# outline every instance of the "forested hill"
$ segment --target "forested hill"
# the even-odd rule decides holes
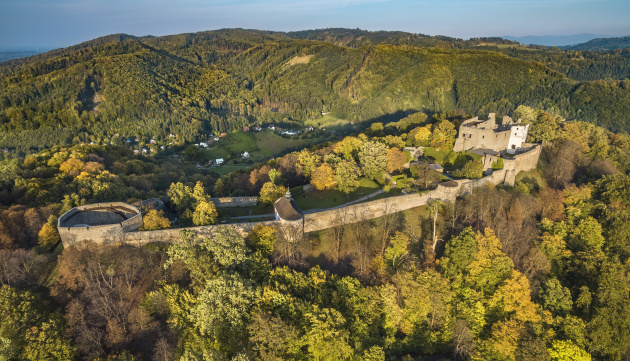
[[[591,40],[587,42],[570,46],[563,47],[563,49],[570,50],[582,50],[599,51],[603,51],[619,49],[626,49],[630,48],[630,35],[625,37],[605,38],[599,38]]]
[[[287,33],[288,36],[295,39],[300,39],[324,41],[353,48],[358,48],[363,46],[383,44],[404,45],[419,47],[467,48],[490,44],[497,45],[519,45],[518,42],[496,37],[494,38],[474,38],[467,40],[444,36],[433,36],[396,31],[369,31],[357,29],[334,28],[324,29],[299,31]]]
[[[187,142],[206,138],[208,132],[221,133],[256,123],[274,122],[299,127],[308,119],[319,118],[324,113],[350,121],[381,120],[418,110],[432,112],[459,108],[471,113],[485,114],[489,112],[509,113],[522,104],[564,114],[569,117],[596,123],[615,131],[630,131],[630,80],[580,82],[565,76],[572,68],[579,75],[602,74],[601,78],[624,78],[629,68],[628,54],[603,54],[617,60],[604,62],[598,57],[570,62],[575,53],[518,48],[507,48],[489,44],[476,44],[474,49],[446,49],[447,38],[436,41],[435,46],[421,45],[422,36],[406,45],[386,44],[403,37],[389,33],[355,34],[347,43],[337,44],[344,33],[332,31],[285,33],[235,29],[192,34],[139,38],[122,34],[113,35],[33,57],[4,63],[0,67],[0,146],[22,149],[43,147],[72,142],[108,142],[113,135],[165,137],[171,132]],[[599,69],[595,64],[613,64]],[[363,43],[380,45],[359,46]]]

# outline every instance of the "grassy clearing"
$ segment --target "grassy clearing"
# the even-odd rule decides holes
[[[451,151],[449,152],[437,150],[429,147],[424,147],[424,156],[431,159],[437,163],[442,165],[448,170],[452,170],[460,168],[466,163],[470,160],[480,161],[482,158],[482,156],[478,154],[467,152],[455,152]]]
[[[310,125],[316,127],[338,127],[343,126],[351,122],[345,119],[337,118],[330,114],[326,114],[320,118],[314,119],[308,119],[305,123],[306,126]]]
[[[227,165],[212,170],[219,174],[225,174],[248,166],[248,165],[233,164],[245,162],[240,157],[243,152],[250,152],[250,157],[246,163],[251,163],[260,162],[294,149],[301,149],[317,142],[321,139],[288,139],[280,136],[268,131],[256,132],[255,133],[239,131],[227,135],[211,146],[206,152],[206,158],[213,160],[219,158],[225,159],[234,168],[231,168]]]
[[[239,132],[230,133],[211,146],[206,152],[210,159],[222,158],[226,158],[229,156],[233,158],[238,156],[245,151],[250,152],[257,150],[256,138],[251,133],[239,131]]]
[[[306,193],[304,192],[302,187],[298,187],[291,189],[292,196],[296,201],[302,210],[321,209],[329,208],[341,205],[346,203],[368,195],[378,190],[380,186],[372,180],[365,178],[360,178],[360,187],[355,191],[346,196],[346,194],[335,189],[320,191],[316,190]]]
[[[269,156],[274,156],[282,153],[288,150],[305,147],[306,146],[317,141],[317,139],[301,139],[285,138],[270,132],[257,132],[255,135],[256,141],[256,145],[260,152],[267,154]]]
[[[425,157],[433,159],[436,163],[443,164],[448,152],[437,150],[429,147],[425,147],[423,151]]]

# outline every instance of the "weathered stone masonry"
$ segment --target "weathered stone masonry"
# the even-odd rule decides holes
[[[471,193],[474,189],[487,184],[497,185],[501,184],[514,185],[517,172],[535,169],[542,149],[542,145],[528,145],[532,148],[524,153],[516,155],[513,159],[504,159],[504,168],[477,180],[459,180],[442,183],[434,190],[425,192],[386,198],[352,205],[336,209],[307,214],[299,221],[305,233],[317,231],[340,225],[378,218],[390,214],[425,205],[432,200],[453,201],[458,197]],[[71,224],[67,219],[66,214],[79,221],[81,217],[70,211],[59,219],[59,231],[65,247],[84,240],[89,240],[99,244],[114,243],[124,243],[138,245],[156,242],[173,242],[179,240],[179,232],[183,230],[191,230],[200,235],[208,235],[222,227],[233,227],[244,236],[257,225],[270,225],[282,228],[292,226],[284,220],[195,227],[149,231],[138,231],[143,222],[137,208],[118,202],[78,207],[77,211],[92,211],[83,215],[94,221],[105,219],[103,215],[95,213],[101,211],[94,208],[118,207],[123,206],[134,208],[138,214],[128,213],[129,218],[119,223],[89,226],[90,227],[73,227],[77,222]]]

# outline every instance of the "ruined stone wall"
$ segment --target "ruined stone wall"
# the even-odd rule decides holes
[[[498,152],[507,148],[510,139],[511,133],[510,131],[497,132],[492,129],[482,128],[475,128],[462,125],[460,128],[460,133],[454,146],[454,151],[461,152],[473,149],[490,149]]]
[[[310,232],[317,231],[345,224],[355,223],[360,221],[378,218],[388,214],[400,212],[409,209],[425,205],[432,200],[447,201],[451,201],[455,200],[457,196],[461,195],[461,184],[457,187],[450,187],[438,186],[437,189],[420,194],[418,193],[387,198],[353,205],[337,209],[308,214],[304,215],[305,221],[305,232]]]
[[[119,237],[126,232],[137,231],[142,225],[142,216],[140,210],[125,203],[119,202],[108,202],[76,207],[67,212],[58,219],[58,230],[64,246],[68,246],[86,240],[91,240],[99,243],[114,239]],[[120,214],[107,209],[112,208],[118,210]]]
[[[86,240],[93,241],[97,243],[103,243],[109,240],[121,237],[124,232],[122,226],[119,224],[107,225],[84,227],[60,227],[58,229],[64,248]]]
[[[200,236],[207,236],[221,228],[232,227],[244,237],[253,230],[255,226],[260,225],[280,226],[281,221],[268,221],[264,222],[253,222],[233,224],[225,224],[204,226],[169,229],[149,231],[140,231],[125,233],[107,243],[124,243],[137,245],[141,245],[158,242],[167,243],[174,242],[179,240],[179,235],[182,230],[189,230],[194,232]]]
[[[520,171],[528,171],[536,168],[542,151],[542,146],[538,144],[523,144],[524,147],[530,148],[527,152],[517,155],[512,159],[504,159],[504,169],[506,172],[504,183],[514,187],[516,176]]]
[[[493,163],[499,161],[497,160],[501,157],[499,156],[498,156],[490,154],[485,154],[481,161],[483,165],[483,170],[484,172],[491,168]]]
[[[255,206],[258,201],[258,197],[221,197],[217,198],[209,198],[214,203],[217,208],[230,207],[246,207]]]
[[[527,127],[508,127],[514,123],[510,117],[503,117],[503,123],[506,126],[497,125],[494,113],[490,113],[487,121],[479,121],[478,117],[473,118],[465,121],[460,125],[458,137],[454,145],[454,151],[458,152],[462,152],[473,149],[490,149],[498,152],[504,150],[511,148],[512,143],[519,148],[527,133]]]
[[[222,227],[234,227],[244,236],[257,225],[269,225],[294,231],[302,228],[305,233],[317,231],[333,227],[381,217],[390,214],[425,205],[432,200],[453,201],[459,196],[469,194],[476,188],[489,184],[496,185],[504,183],[513,185],[516,174],[520,171],[527,171],[536,167],[542,149],[541,145],[534,145],[530,151],[516,156],[512,159],[504,159],[504,169],[494,171],[489,175],[476,180],[463,179],[441,184],[437,189],[428,192],[397,196],[352,205],[332,210],[306,214],[302,220],[292,222],[274,221],[218,225],[149,231],[137,231],[136,224],[129,224],[130,231],[122,224],[81,228],[60,228],[60,233],[64,232],[68,240],[72,236],[72,242],[63,241],[65,246],[77,241],[90,240],[100,244],[113,243],[125,243],[139,245],[156,242],[174,242],[178,240],[180,231],[185,230],[190,230],[201,236],[208,235]]]

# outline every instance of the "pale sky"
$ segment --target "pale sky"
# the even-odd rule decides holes
[[[383,0],[154,0],[0,0],[0,48],[64,47],[113,33],[125,33],[133,35],[164,35],[227,28],[240,28],[283,31],[305,30],[332,27],[359,28],[367,30],[396,30],[433,35],[445,35],[463,38],[486,36],[565,35],[588,33],[617,36],[630,35],[630,0],[433,0],[429,1]]]

